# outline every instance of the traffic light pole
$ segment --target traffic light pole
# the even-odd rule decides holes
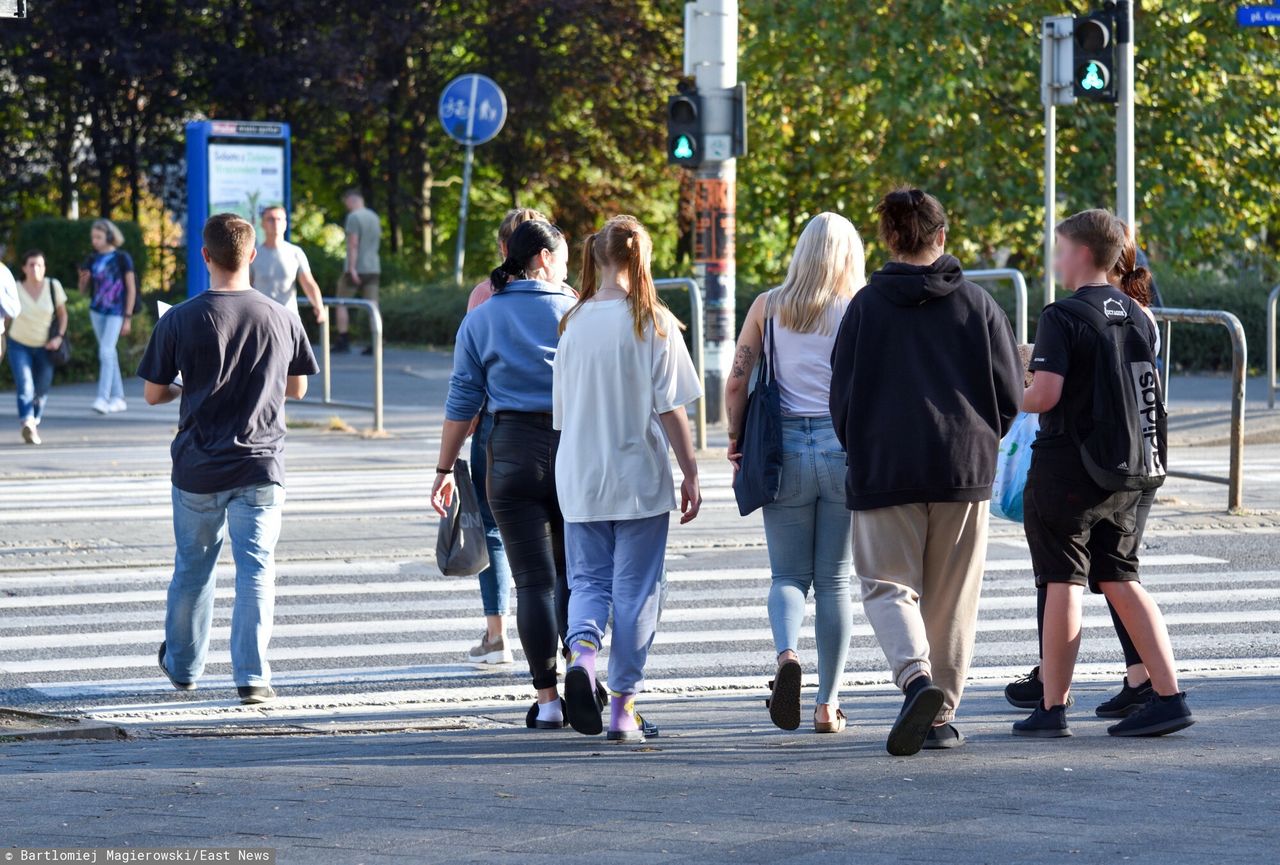
[[[1135,122],[1135,60],[1133,6],[1132,0],[1120,0],[1116,7],[1118,23],[1117,30],[1118,65],[1117,74],[1116,149],[1117,181],[1116,214],[1136,231],[1135,152],[1134,130]]]
[[[736,183],[736,162],[732,140],[736,128],[734,90],[737,86],[738,0],[698,0],[685,4],[685,73],[694,75],[703,111],[702,161],[695,174],[695,227],[694,272],[704,297],[705,321],[704,331],[706,410],[708,423],[721,423],[726,419],[723,398],[724,387],[732,362],[736,333],[735,297]]]

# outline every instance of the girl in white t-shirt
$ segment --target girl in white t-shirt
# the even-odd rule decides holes
[[[603,731],[602,709],[595,686],[596,660],[611,613],[613,620],[608,682],[613,696],[608,736],[610,741],[643,742],[645,737],[634,713],[635,697],[643,685],[643,670],[656,630],[670,512],[676,504],[668,451],[672,446],[683,475],[680,507],[684,524],[696,517],[701,504],[697,467],[685,407],[702,396],[702,389],[675,317],[658,300],[650,269],[652,242],[645,228],[631,216],[615,216],[585,242],[579,302],[564,316],[553,372],[553,425],[562,431],[556,468],[557,493],[565,522],[565,541],[570,593],[567,635],[572,658],[564,681],[569,723],[579,732],[593,736]]]

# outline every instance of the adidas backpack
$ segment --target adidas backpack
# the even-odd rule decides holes
[[[1092,431],[1083,439],[1073,427],[1070,432],[1091,480],[1103,489],[1113,491],[1149,490],[1161,486],[1167,475],[1167,412],[1152,342],[1146,333],[1147,320],[1135,301],[1123,295],[1100,293],[1087,298],[1074,295],[1056,303],[1061,310],[1090,325],[1098,336],[1098,355],[1095,362],[1092,392]]]

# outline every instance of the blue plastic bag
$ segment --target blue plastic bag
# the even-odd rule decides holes
[[[1039,431],[1039,415],[1020,412],[1015,419],[1008,433],[1000,443],[991,503],[991,514],[1020,524],[1024,518],[1024,494],[1032,456],[1031,446]]]

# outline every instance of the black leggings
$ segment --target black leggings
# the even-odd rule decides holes
[[[1124,655],[1126,667],[1144,663],[1113,605],[1108,600],[1107,604],[1112,621]],[[1146,523],[1157,492],[1153,489],[1144,492],[1138,504],[1136,527],[1136,533],[1140,544],[1144,533]],[[1038,589],[1037,602],[1037,618],[1040,654],[1043,659],[1043,631],[1047,592],[1047,586],[1042,586]],[[1135,685],[1142,683],[1129,683]]]
[[[508,558],[517,595],[517,630],[529,665],[534,687],[540,690],[557,686],[556,658],[567,627],[568,591],[564,553],[563,522],[556,491],[555,466],[559,435],[552,427],[550,415],[509,412],[497,412],[488,450],[487,490],[489,505],[499,529]]]

